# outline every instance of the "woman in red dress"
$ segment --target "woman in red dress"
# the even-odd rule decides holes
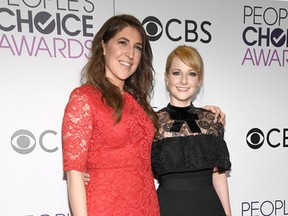
[[[152,51],[143,26],[135,17],[128,15],[121,15],[113,17],[106,21],[96,35],[93,41],[90,59],[84,69],[83,74],[86,81],[83,85],[73,90],[71,94],[64,114],[62,131],[64,168],[67,176],[68,194],[73,216],[160,216],[159,209],[151,167],[150,153],[155,129],[157,125],[157,117],[148,100],[153,87]],[[90,183],[85,187],[82,174],[86,170],[90,175]]]

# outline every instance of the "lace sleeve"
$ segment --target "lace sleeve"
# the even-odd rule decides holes
[[[92,130],[92,116],[91,107],[89,106],[88,97],[79,90],[75,89],[71,94],[67,105],[66,106],[63,119],[62,126],[62,144],[63,156],[64,170],[76,170],[82,172],[86,170],[86,162],[87,160],[89,140],[91,136]]]

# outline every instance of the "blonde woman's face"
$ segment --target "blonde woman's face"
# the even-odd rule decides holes
[[[187,65],[183,62],[176,56],[175,56],[173,60],[168,74],[165,74],[165,79],[166,83],[170,96],[170,103],[175,106],[182,107],[188,106],[192,103],[193,97],[197,91],[197,90],[200,85],[200,81],[198,73],[192,68]]]
[[[106,43],[101,43],[104,51],[105,65],[105,74],[108,79],[115,85],[122,89],[125,81],[128,78],[135,72],[139,64],[141,58],[142,48],[142,38],[140,34],[137,29],[130,27],[125,27],[118,33]]]

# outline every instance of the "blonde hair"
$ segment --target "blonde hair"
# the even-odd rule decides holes
[[[170,70],[173,59],[177,56],[180,60],[190,67],[192,68],[198,73],[199,79],[202,83],[203,77],[204,67],[203,60],[197,49],[190,46],[185,45],[181,45],[177,47],[168,55],[166,62],[165,74],[169,74],[169,70]]]

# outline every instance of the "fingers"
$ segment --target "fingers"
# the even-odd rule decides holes
[[[216,115],[217,115],[217,118],[221,112],[221,109],[219,107],[210,105],[206,105],[205,107],[204,105],[204,109],[208,110],[212,112]]]
[[[214,111],[215,115],[216,119],[215,117],[216,121],[217,122],[218,117],[219,119],[219,114],[221,117],[221,113],[222,113],[220,108],[215,106],[214,109],[215,107],[215,113]]]
[[[214,114],[216,118],[216,122],[218,117],[221,113],[221,109],[219,107],[210,105],[206,105],[205,107],[204,105],[204,109],[208,110],[214,113]]]
[[[89,185],[88,184],[90,180],[90,174],[85,172],[81,175],[83,176],[83,180],[85,185]]]
[[[222,112],[221,111],[220,116],[219,122],[223,124],[223,126],[226,126],[226,114]]]
[[[224,127],[226,124],[226,114],[224,112],[223,113],[219,107],[215,107],[216,111],[214,112],[215,118],[214,122],[216,123],[217,122],[221,123]]]
[[[225,126],[226,124],[226,114],[222,112],[220,108],[216,106],[208,105],[204,106],[204,109],[206,109],[214,113],[215,117],[214,123],[215,121],[215,123],[219,121],[221,123]]]

